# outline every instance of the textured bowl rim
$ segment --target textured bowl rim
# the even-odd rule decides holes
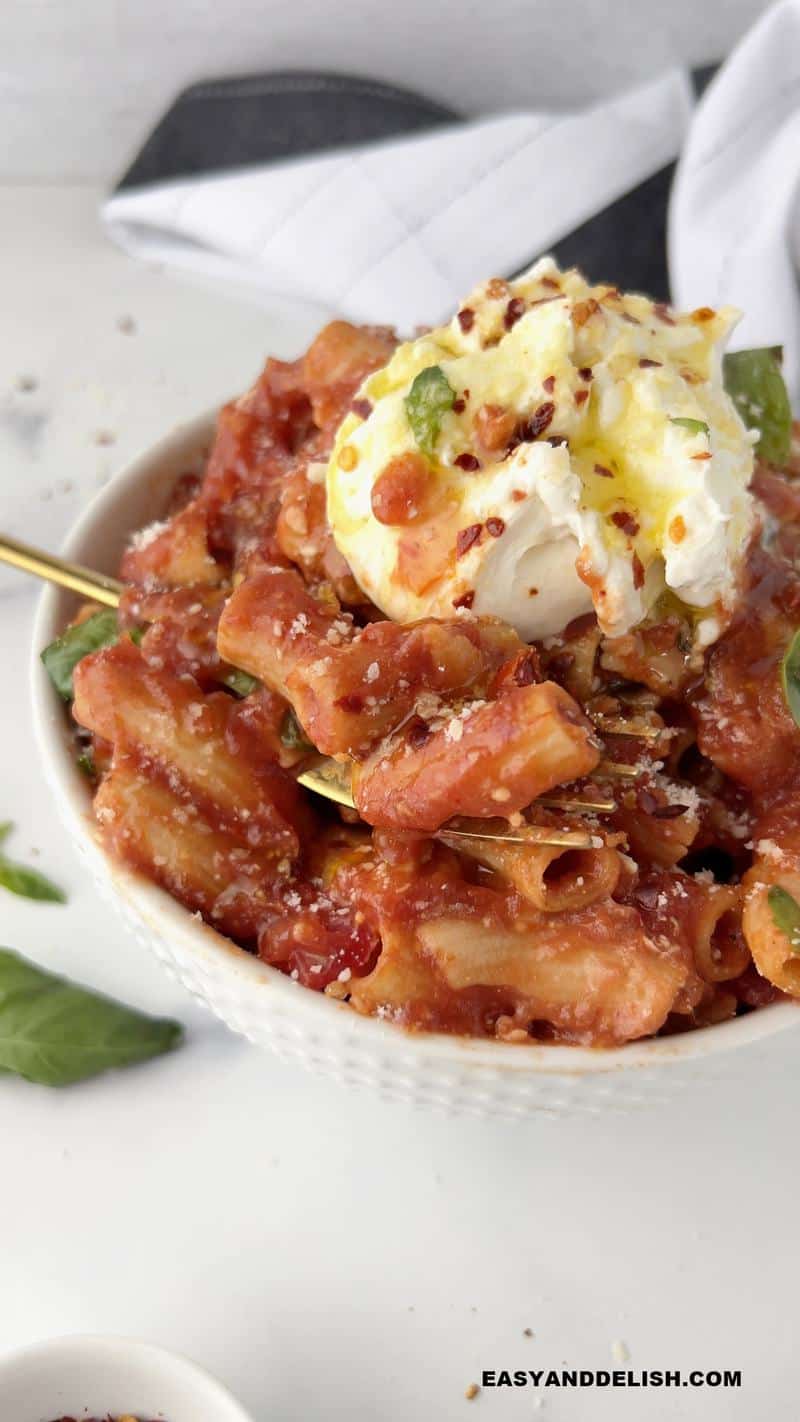
[[[60,630],[72,595],[47,585],[41,595],[34,620],[31,671],[34,726],[45,774],[62,817],[113,889],[129,902],[157,938],[178,939],[192,955],[202,960],[225,953],[231,973],[258,990],[270,990],[271,1002],[296,1024],[298,1038],[305,1029],[335,1033],[341,1051],[372,1047],[401,1066],[461,1069],[477,1067],[507,1076],[604,1074],[695,1060],[752,1043],[800,1023],[800,1012],[796,1004],[782,1001],[714,1026],[608,1049],[561,1045],[515,1045],[445,1034],[409,1032],[389,1022],[361,1015],[324,995],[310,991],[242,949],[197,918],[162,889],[106,855],[98,841],[85,780],[70,753],[64,709],[40,661],[39,652]],[[111,525],[120,502],[143,482],[154,479],[164,464],[189,461],[209,445],[217,413],[213,410],[179,426],[127,464],[92,499],[70,531],[63,548],[65,556],[78,560],[88,557],[86,549],[106,524]],[[113,565],[99,570],[114,573]]]
[[[26,1363],[61,1357],[67,1363],[83,1359],[87,1368],[91,1367],[91,1360],[123,1363],[135,1358],[152,1372],[155,1380],[168,1375],[175,1381],[188,1384],[199,1393],[203,1392],[203,1406],[214,1410],[204,1417],[204,1422],[214,1422],[218,1416],[221,1422],[255,1422],[251,1415],[219,1379],[187,1355],[147,1340],[124,1335],[108,1334],[77,1333],[58,1335],[29,1343],[0,1354],[0,1388],[8,1372]]]

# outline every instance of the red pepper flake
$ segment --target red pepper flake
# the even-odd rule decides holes
[[[452,600],[452,605],[456,608],[460,608],[471,609],[474,603],[475,595],[474,590],[469,590],[458,597]]]
[[[368,418],[372,411],[373,406],[369,400],[364,398],[354,399],[351,405],[352,411],[361,418],[365,420]]]
[[[522,490],[516,489],[512,491],[511,496],[512,501],[516,502],[520,502],[527,498],[527,494]]]
[[[534,440],[544,433],[552,421],[555,413],[555,403],[548,401],[539,406],[531,416],[517,427],[517,442],[529,442]]]
[[[515,431],[517,420],[514,412],[501,405],[483,404],[477,411],[473,421],[477,441],[484,451],[492,452],[506,448]]]
[[[638,363],[639,367],[644,369],[649,368],[660,368],[663,363],[654,359],[646,358],[641,358]]]
[[[405,739],[412,749],[418,749],[426,743],[432,734],[429,725],[422,717],[416,716],[409,724],[406,730]]]
[[[470,331],[473,327],[475,319],[475,313],[472,308],[466,307],[458,311],[457,316],[462,331],[466,333]]]
[[[556,383],[554,375],[550,375],[543,380],[542,384],[545,391],[550,395],[553,391]]]
[[[499,517],[491,517],[486,520],[485,525],[488,533],[495,538],[499,537],[504,533],[506,525],[503,519]]]
[[[694,310],[691,314],[692,321],[696,323],[705,323],[714,318],[716,314],[713,309],[707,306],[703,306]]]
[[[497,277],[492,277],[486,284],[486,293],[489,298],[493,300],[498,300],[509,294],[510,288],[508,283],[505,279]]]
[[[463,470],[472,472],[482,468],[479,459],[474,455],[468,452],[463,452],[455,458],[454,465]]]
[[[574,396],[575,404],[579,406],[585,403],[589,398],[590,392],[585,389],[581,389],[576,391]]]
[[[662,302],[656,302],[653,307],[654,312],[658,319],[663,323],[672,326],[676,325],[676,321],[670,312],[666,303]]]
[[[629,511],[623,510],[612,512],[611,517],[612,523],[623,531],[628,537],[633,537],[639,532],[640,525]]]
[[[519,686],[533,685],[541,679],[541,672],[538,655],[533,647],[519,655],[513,669],[512,678],[515,684]]]
[[[708,460],[712,458],[711,452],[703,452],[690,457],[695,461],[704,461]]]
[[[359,695],[355,693],[348,693],[335,701],[334,706],[344,712],[358,714],[363,710],[363,698]]]
[[[463,413],[466,407],[466,402],[464,398],[458,397],[453,402],[452,408],[453,412],[459,414]]]
[[[482,534],[483,526],[481,523],[475,523],[460,530],[457,535],[456,544],[456,554],[457,558],[464,556],[473,546],[479,542]]]
[[[595,314],[601,310],[599,303],[595,298],[589,298],[585,301],[576,303],[573,308],[572,315],[573,324],[579,328],[586,324],[589,319]]]
[[[583,367],[579,369],[578,373],[581,379],[587,382],[593,380],[593,371],[591,367]]]
[[[652,812],[653,818],[664,820],[676,818],[686,813],[689,807],[681,804],[668,804],[659,806]]]
[[[503,317],[505,329],[510,331],[525,312],[525,303],[521,298],[515,297],[508,301]]]
[[[606,466],[599,463],[594,463],[594,473],[599,476],[605,478],[614,478],[615,476],[613,471]]]
[[[635,590],[639,590],[644,585],[645,575],[643,566],[637,554],[634,552],[632,558],[633,582]]]
[[[560,285],[558,281],[551,277],[542,277],[540,280],[542,286],[555,290],[560,290]]]
[[[534,596],[538,595],[539,591],[538,587],[530,587],[528,590],[528,596]]]
[[[641,787],[636,791],[636,801],[639,809],[646,815],[653,816],[659,808],[659,803],[655,795],[648,789]]]

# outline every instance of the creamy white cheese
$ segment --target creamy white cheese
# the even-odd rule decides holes
[[[428,615],[451,616],[458,606],[501,616],[529,640],[557,633],[573,618],[594,608],[604,633],[615,636],[638,624],[666,587],[693,611],[700,643],[714,640],[735,597],[742,556],[754,519],[748,487],[753,465],[752,441],[722,385],[721,348],[737,317],[731,310],[676,314],[642,296],[622,296],[611,287],[590,287],[577,271],[563,272],[545,258],[514,283],[492,281],[478,288],[448,325],[400,346],[387,366],[366,379],[359,393],[359,414],[349,414],[339,430],[327,471],[328,513],[336,542],[365,592],[389,617],[402,622]],[[452,390],[454,408],[444,411],[432,450],[426,451],[423,495],[401,523],[379,522],[372,509],[372,487],[393,458],[420,453],[405,403],[416,375],[437,365]],[[510,432],[500,448],[485,448],[485,407],[505,418]]]

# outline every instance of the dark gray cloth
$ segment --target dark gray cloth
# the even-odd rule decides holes
[[[463,116],[429,98],[382,83],[351,76],[306,72],[280,72],[199,83],[184,91],[165,114],[117,186],[119,192],[167,180],[229,170],[415,133],[459,121]],[[666,208],[674,167],[670,164],[565,237],[552,251],[561,265],[579,265],[591,279],[612,281],[623,288],[644,291],[659,299],[669,299],[666,253]],[[714,70],[697,71],[695,85],[701,92]],[[542,253],[531,251],[531,262]]]

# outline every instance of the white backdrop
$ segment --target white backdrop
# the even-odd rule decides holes
[[[0,181],[108,180],[122,168],[176,92],[197,79],[279,68],[321,68],[368,75],[416,88],[471,114],[520,105],[564,104],[604,94],[639,76],[657,72],[678,59],[700,64],[722,56],[766,4],[760,0],[597,0],[351,0],[170,0],[0,0]]]

